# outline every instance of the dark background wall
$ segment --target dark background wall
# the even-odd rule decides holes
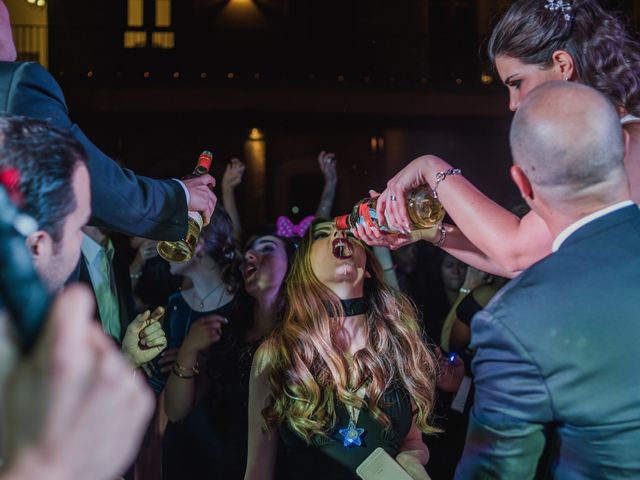
[[[320,149],[334,151],[338,156],[339,185],[334,214],[346,211],[371,188],[382,189],[386,180],[410,160],[423,153],[436,153],[462,169],[467,177],[506,207],[519,200],[509,178],[508,132],[510,117],[506,90],[483,60],[482,45],[498,12],[510,2],[495,0],[324,0],[173,0],[171,27],[154,27],[155,0],[145,0],[144,26],[135,27],[150,39],[154,31],[171,31],[175,38],[174,48],[124,48],[123,37],[127,27],[127,1],[69,0],[49,3],[49,68],[63,86],[72,116],[95,143],[130,168],[151,176],[179,176],[190,171],[200,149],[209,148],[215,153],[215,174],[220,178],[225,164],[233,155],[244,159],[251,144],[247,137],[252,128],[260,128],[264,136],[265,160],[260,178],[239,188],[241,212],[250,223],[269,221],[297,206],[302,214],[313,213],[323,181],[315,160]],[[639,10],[637,1],[613,1],[607,3],[635,20]],[[371,138],[383,138],[384,148],[372,149]]]

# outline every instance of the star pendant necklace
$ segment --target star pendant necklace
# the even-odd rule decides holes
[[[339,433],[343,438],[343,446],[347,448],[355,446],[362,446],[362,436],[365,432],[365,428],[357,428],[357,414],[355,406],[346,405],[346,408],[349,415],[349,422],[346,428],[339,429]],[[359,396],[362,391],[363,392],[364,387],[363,387],[355,393]]]

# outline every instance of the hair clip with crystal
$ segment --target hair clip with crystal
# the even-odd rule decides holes
[[[551,11],[558,11],[562,14],[565,21],[570,22],[572,19],[571,10],[571,6],[569,2],[562,0],[546,0],[545,8]]]

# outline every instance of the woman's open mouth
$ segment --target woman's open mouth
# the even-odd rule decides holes
[[[252,277],[256,272],[257,271],[257,267],[252,264],[248,264],[244,267],[243,272],[243,276],[245,281],[246,281]]]
[[[345,238],[336,238],[332,243],[332,252],[334,256],[339,259],[350,259],[353,255],[353,247],[349,240]]]

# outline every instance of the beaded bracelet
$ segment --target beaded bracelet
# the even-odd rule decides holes
[[[196,363],[193,367],[186,367],[182,366],[176,361],[174,364],[173,370],[180,373],[185,374],[186,374],[191,371],[194,376],[200,373],[199,370],[199,366],[197,362]]]
[[[176,369],[175,365],[173,369],[172,368],[172,373],[179,378],[184,379],[192,379],[196,377],[197,376],[196,373],[190,374],[192,375],[185,374]]]

